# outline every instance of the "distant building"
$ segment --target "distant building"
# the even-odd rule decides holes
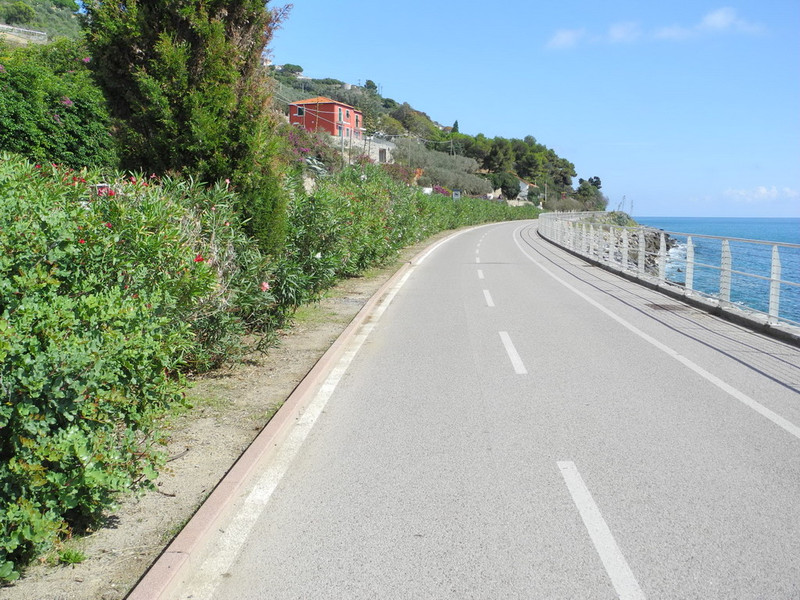
[[[363,116],[360,111],[349,105],[322,96],[294,102],[289,105],[289,120],[292,125],[298,125],[309,131],[324,131],[335,137],[362,139],[363,135]]]

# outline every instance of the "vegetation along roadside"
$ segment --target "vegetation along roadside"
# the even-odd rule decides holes
[[[40,45],[0,46],[0,421],[0,584],[16,582],[31,562],[44,555],[69,564],[81,561],[80,537],[107,525],[115,507],[130,494],[156,489],[158,478],[175,460],[166,450],[177,414],[192,414],[198,404],[187,397],[187,383],[205,373],[210,376],[274,345],[302,308],[320,300],[337,282],[353,282],[371,268],[391,263],[404,248],[447,230],[487,222],[536,217],[534,205],[516,207],[468,195],[455,200],[443,184],[453,170],[468,171],[475,195],[501,181],[481,171],[476,158],[444,160],[407,149],[410,164],[374,165],[365,157],[344,158],[319,135],[288,128],[273,95],[276,85],[262,65],[263,52],[288,9],[271,9],[261,1],[213,2],[195,0],[187,4],[83,2],[80,36]],[[555,160],[567,186],[570,166]],[[508,153],[502,168],[514,167]],[[420,181],[435,192],[424,194]]]

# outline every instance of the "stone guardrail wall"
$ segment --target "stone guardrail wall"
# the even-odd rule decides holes
[[[788,331],[788,336],[794,341],[800,340],[800,245],[670,232],[643,226],[629,227],[612,224],[609,213],[599,212],[545,213],[539,216],[538,233],[546,239],[601,266],[713,312],[761,329]],[[740,270],[759,263],[764,269],[760,273]],[[793,274],[794,281],[782,277],[782,273]],[[711,246],[720,251],[709,258]],[[746,295],[749,299],[746,303],[740,299]],[[702,254],[696,251],[702,246]]]

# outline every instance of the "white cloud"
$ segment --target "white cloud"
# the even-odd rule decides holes
[[[800,192],[791,188],[785,187],[779,188],[773,185],[772,187],[761,186],[751,189],[729,189],[724,192],[725,196],[731,198],[736,201],[747,203],[767,203],[779,200],[792,199],[796,199],[800,198]]]
[[[734,9],[729,7],[725,7],[708,13],[697,27],[698,30],[707,30],[723,32],[730,31],[745,33],[759,33],[763,31],[763,26],[758,24],[749,22],[739,17]]]
[[[735,23],[737,19],[735,10],[729,7],[725,7],[714,11],[713,11],[705,15],[698,27],[700,29],[723,30],[729,29]]]
[[[691,26],[675,25],[661,28],[656,31],[654,35],[657,39],[680,40],[711,33],[723,33],[730,32],[734,33],[755,34],[763,32],[764,28],[762,25],[748,21],[738,16],[736,10],[730,7],[723,7],[708,13],[697,23]]]
[[[559,49],[572,48],[585,41],[596,43],[630,43],[645,39],[656,39],[678,41],[701,36],[721,33],[752,34],[764,33],[765,28],[759,24],[740,17],[735,9],[730,7],[723,7],[707,13],[698,22],[688,25],[678,24],[656,28],[645,33],[637,22],[631,21],[617,23],[610,26],[605,35],[587,35],[586,29],[560,29],[547,42],[547,48]]]
[[[561,29],[556,32],[547,43],[547,47],[559,49],[570,48],[576,46],[580,40],[585,36],[585,29]]]
[[[642,35],[641,29],[637,22],[624,22],[612,25],[609,29],[608,34],[608,40],[613,43],[630,43],[639,39]]]

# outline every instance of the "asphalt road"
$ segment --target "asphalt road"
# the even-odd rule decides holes
[[[328,386],[325,396],[309,408],[283,452],[240,504],[236,519],[213,544],[215,550],[181,590],[179,598],[251,599],[600,598],[800,598],[800,350],[733,325],[590,266],[537,238],[534,222],[489,225],[454,236],[420,262],[370,324],[371,330]]]

